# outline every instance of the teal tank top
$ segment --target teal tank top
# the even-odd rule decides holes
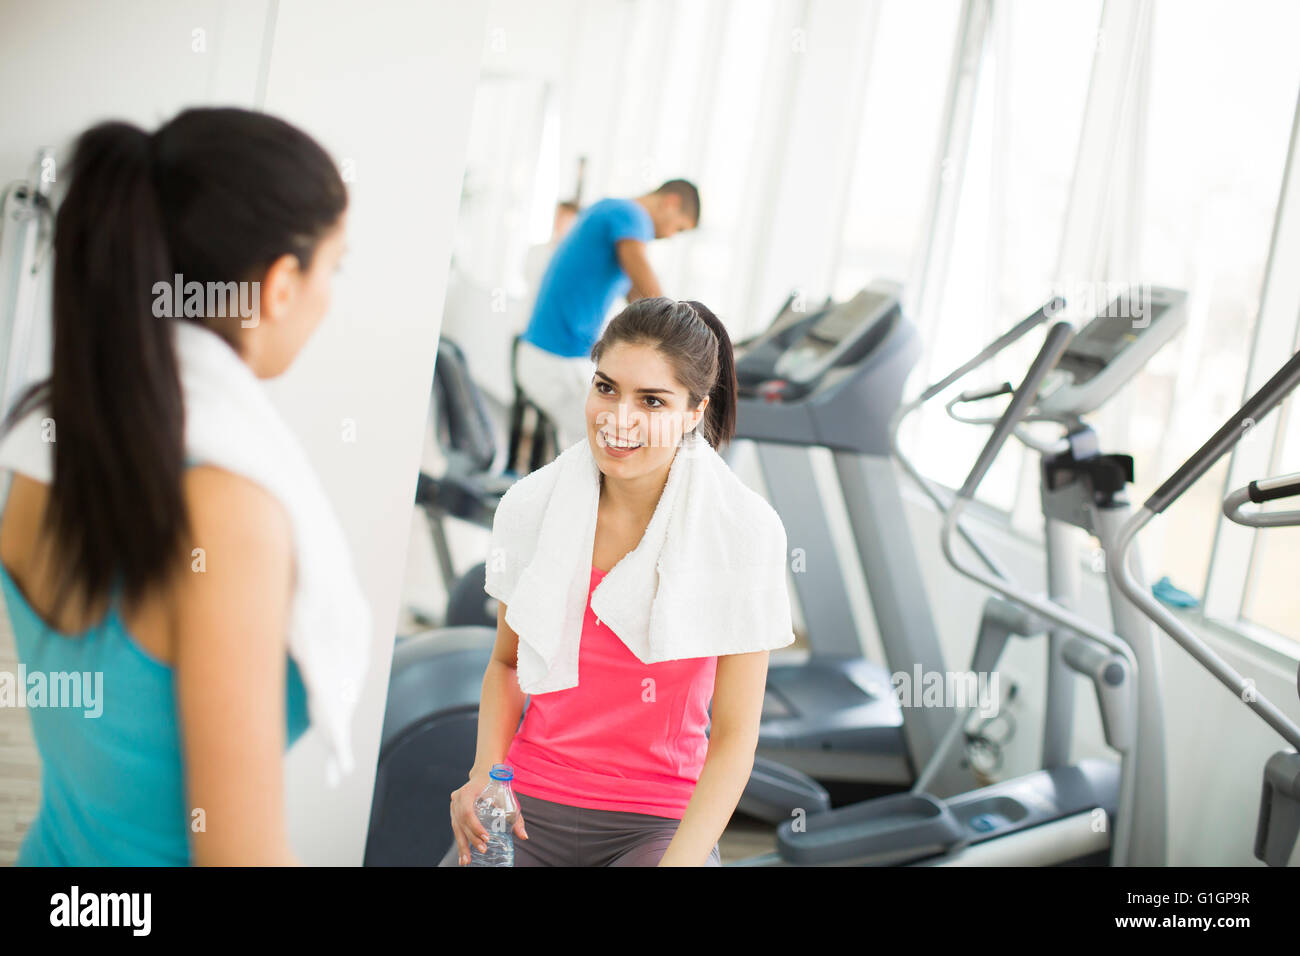
[[[33,675],[48,688],[44,703],[55,703],[54,683],[47,675],[80,675],[81,700],[69,696],[76,681],[63,681],[57,699],[82,706],[32,706],[28,711],[42,765],[40,808],[19,850],[18,866],[158,866],[191,864],[188,836],[192,819],[185,795],[182,749],[172,668],[145,652],[128,632],[114,603],[102,623],[80,634],[68,635],[52,630],[31,607],[2,564],[0,574],[19,659],[29,680],[16,684],[15,692],[31,697]],[[295,662],[289,658],[286,693],[287,742],[292,745],[309,727],[306,692]]]

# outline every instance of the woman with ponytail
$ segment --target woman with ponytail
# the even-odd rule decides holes
[[[514,824],[514,865],[720,866],[718,843],[747,783],[756,751],[769,651],[793,642],[786,583],[786,535],[774,510],[736,477],[717,453],[735,435],[737,388],[732,345],[723,324],[702,303],[657,297],[638,299],[610,322],[590,354],[596,366],[586,405],[587,435],[553,462],[512,485],[495,514],[486,590],[499,601],[497,642],[482,686],[476,758],[465,785],[451,795],[451,823],[456,842],[442,865],[466,864],[489,837],[473,806],[495,763],[511,765],[520,809]]]
[[[27,414],[46,423],[52,465],[47,482],[16,466],[0,525],[0,575],[19,653],[28,670],[102,679],[101,713],[46,707],[30,711],[43,767],[41,806],[20,850],[20,865],[284,864],[293,862],[284,816],[283,753],[308,725],[303,674],[286,652],[293,589],[304,573],[284,499],[193,449],[183,342],[253,380],[276,377],[290,365],[328,309],[331,279],[343,249],[346,190],[334,164],[318,143],[282,120],[237,108],[184,111],[152,134],[124,122],[103,122],[79,136],[54,227],[52,374],[27,392],[4,423],[11,446]],[[213,297],[169,294],[194,285],[234,292],[243,309],[212,308]],[[264,432],[270,423],[229,416],[235,443]]]

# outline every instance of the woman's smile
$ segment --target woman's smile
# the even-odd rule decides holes
[[[597,430],[598,443],[605,453],[614,458],[623,459],[628,457],[643,447],[643,443],[629,440],[620,441],[606,434],[605,430]]]

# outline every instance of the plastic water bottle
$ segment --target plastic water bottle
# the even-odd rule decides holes
[[[518,803],[510,782],[513,778],[513,768],[504,764],[494,764],[490,772],[491,780],[475,799],[475,808],[479,820],[488,834],[486,851],[480,854],[475,843],[471,843],[471,853],[470,866],[498,867],[512,867],[514,858],[513,829],[518,813]]]

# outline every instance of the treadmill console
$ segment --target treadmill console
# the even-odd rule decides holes
[[[796,325],[786,325],[783,331],[793,332],[782,344],[784,349],[772,357],[769,373],[761,377],[749,375],[741,389],[759,393],[770,400],[788,400],[805,395],[831,369],[858,361],[881,341],[901,317],[900,296],[902,287],[896,282],[880,280],[873,282],[848,301],[828,306]]]
[[[735,345],[735,368],[738,384],[742,392],[748,391],[776,377],[776,364],[789,345],[803,334],[803,330],[832,308],[830,299],[811,311],[796,307],[796,296],[791,294],[772,323],[761,333]]]
[[[1186,318],[1186,292],[1177,289],[1143,286],[1110,300],[1104,310],[1081,328],[1040,390],[1037,405],[1040,413],[1051,416],[1079,416],[1098,408],[1143,368],[1151,357],[1181,328]]]

